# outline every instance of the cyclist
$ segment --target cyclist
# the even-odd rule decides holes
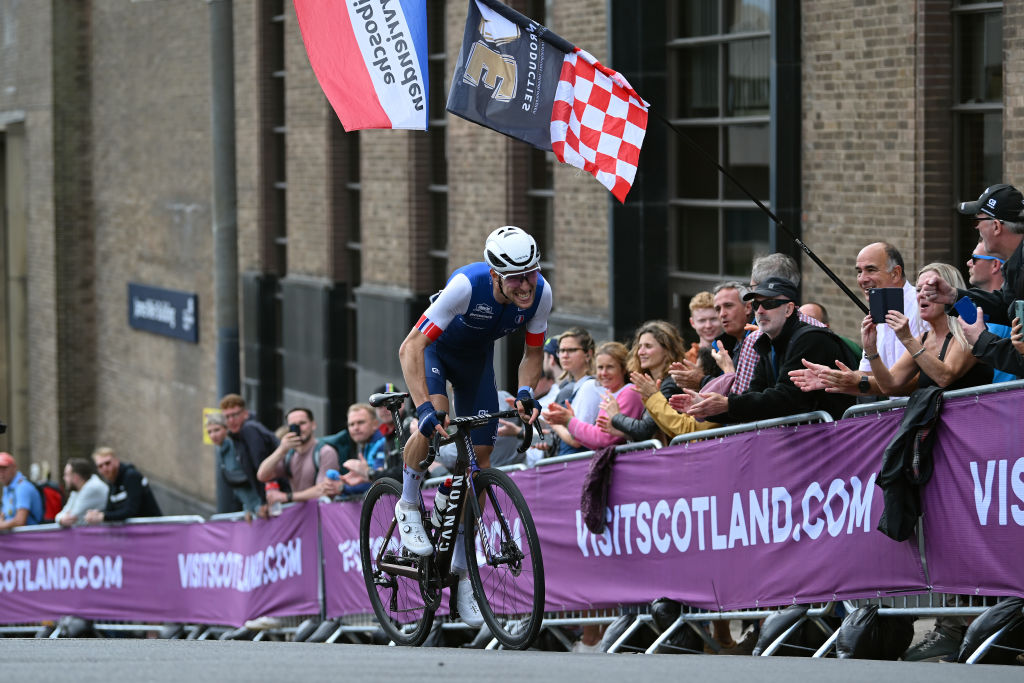
[[[403,491],[395,510],[403,545],[416,554],[427,556],[434,552],[419,515],[419,488],[424,473],[416,468],[427,455],[429,438],[436,432],[445,435],[435,411],[449,411],[446,382],[452,385],[457,411],[463,415],[496,412],[499,408],[493,365],[494,341],[526,326],[526,345],[518,373],[517,409],[524,420],[533,423],[539,412],[531,391],[541,376],[548,315],[552,306],[552,291],[540,274],[539,251],[533,238],[518,227],[506,226],[494,230],[486,239],[483,262],[474,262],[455,271],[402,343],[399,352],[404,378],[417,409],[418,429],[409,439],[404,450]],[[458,608],[465,623],[475,626],[483,623],[466,571],[463,529],[460,525],[453,556],[452,571],[459,575]],[[497,420],[473,431],[471,437],[480,467],[487,467],[497,431]]]

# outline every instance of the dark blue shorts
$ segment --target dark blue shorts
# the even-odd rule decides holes
[[[427,387],[430,394],[438,394],[448,396],[447,383],[451,383],[454,393],[453,416],[465,416],[498,411],[498,398],[493,365],[493,344],[485,352],[477,353],[445,347],[436,342],[426,347],[424,354]],[[496,438],[498,420],[492,420],[489,424],[470,432],[473,445],[493,446]]]

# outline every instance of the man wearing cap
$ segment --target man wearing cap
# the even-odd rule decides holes
[[[753,421],[824,409],[837,419],[853,403],[853,397],[837,394],[830,394],[822,390],[803,392],[793,384],[789,377],[789,371],[802,367],[801,358],[831,366],[838,360],[853,362],[850,350],[830,329],[807,324],[800,320],[797,314],[799,299],[797,288],[790,280],[771,276],[750,290],[743,298],[752,304],[758,326],[764,334],[754,343],[760,358],[748,391],[727,397],[716,393],[700,394],[687,390],[693,401],[687,412],[692,416],[720,423]]]
[[[0,452],[0,486],[2,486],[2,508],[3,518],[0,522],[0,530],[4,530],[22,526],[39,524],[43,517],[43,503],[41,495],[34,485],[18,471],[16,462],[10,453]]]
[[[922,293],[933,301],[949,305],[967,295],[976,306],[980,307],[990,323],[1011,325],[1014,316],[1012,311],[1013,301],[1024,298],[1024,197],[1013,185],[997,184],[986,189],[975,202],[960,202],[956,210],[963,215],[972,216],[987,254],[1005,260],[1002,270],[1004,282],[998,291],[986,291],[980,288],[958,291],[933,272],[922,284]],[[993,368],[1024,377],[1024,358],[1013,347],[1010,339],[1002,339],[987,329],[985,319],[980,314],[973,325],[962,325],[967,341],[972,344],[974,355]]]

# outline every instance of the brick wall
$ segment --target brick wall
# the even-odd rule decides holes
[[[24,161],[28,219],[27,265],[30,275],[27,285],[29,302],[28,333],[30,388],[28,407],[32,422],[28,425],[9,424],[10,429],[28,430],[32,458],[54,462],[61,445],[59,404],[57,398],[58,349],[56,259],[54,226],[52,74],[52,3],[24,3],[4,3],[2,19],[13,41],[0,50],[0,72],[7,87],[0,90],[0,112],[24,112],[23,132],[26,152]]]
[[[555,162],[554,240],[558,278],[555,293],[556,313],[608,319],[608,253],[610,193],[589,174],[567,165]],[[558,4],[553,5],[550,28],[567,40],[585,49],[603,63],[610,64],[608,46],[607,3],[595,0]]]
[[[852,3],[847,0],[817,0],[803,3],[803,241],[856,292],[854,260],[860,248],[873,241],[888,240],[903,252],[909,274],[918,266],[916,243],[920,218],[916,196],[920,180],[915,131],[916,18],[913,4],[897,0],[878,0]],[[810,260],[803,257],[804,297],[823,301],[838,332],[857,338],[862,313]]]
[[[263,262],[262,244],[259,231],[259,207],[260,157],[259,153],[260,99],[261,95],[257,79],[259,58],[258,23],[261,18],[257,0],[233,3],[235,58],[236,185],[238,230],[238,252],[239,272],[261,270]]]
[[[210,44],[208,7],[184,3],[125,3],[115,0],[92,2],[93,62],[94,179],[97,334],[95,359],[80,359],[96,366],[97,443],[107,444],[154,479],[210,500],[213,495],[213,450],[202,444],[201,407],[215,405],[215,345],[211,224]],[[129,281],[199,293],[199,345],[129,329],[126,318],[126,288]]]
[[[1024,113],[1024,0],[1010,0],[1003,3],[1004,95],[1004,126],[1003,149],[1005,181],[1020,187],[1024,186]]]
[[[287,269],[289,276],[300,275],[327,277],[330,273],[329,260],[331,255],[330,238],[334,227],[330,223],[330,152],[329,117],[335,116],[316,79],[305,51],[295,14],[290,3],[287,3],[285,39],[287,151],[287,230],[288,234]]]
[[[205,3],[95,1],[74,5],[82,14],[61,17],[89,40],[53,47],[54,11],[64,3],[0,3],[17,42],[0,48],[0,75],[15,88],[0,91],[0,112],[24,111],[29,215],[31,432],[33,454],[70,456],[105,442],[157,480],[212,500],[212,451],[201,444],[200,408],[215,404],[216,344],[212,285],[209,13]],[[803,236],[808,245],[853,288],[855,254],[867,242],[887,238],[905,253],[908,273],[943,254],[948,237],[949,174],[950,0],[819,0],[803,3]],[[333,128],[332,114],[307,62],[291,4],[286,1],[288,261],[279,270],[290,277],[344,279],[345,210],[340,212],[338,172],[346,163],[343,147],[359,139],[362,281],[382,297],[426,293],[431,278],[422,255],[430,242],[426,195],[430,137],[418,132],[366,131],[350,136]],[[451,118],[447,133],[450,267],[479,259],[483,235],[517,215],[523,164],[510,161],[516,144],[497,133]],[[607,320],[609,193],[589,175],[559,164],[555,170],[554,260],[557,272],[556,317]],[[250,0],[234,2],[239,271],[277,270],[264,236],[260,191],[266,152],[259,145],[267,94],[259,82],[262,3]],[[129,329],[125,314],[128,281],[200,293],[199,346]],[[1015,143],[1024,135],[1024,0],[1004,3],[1005,95],[1004,167],[1009,182],[1024,182],[1024,155]],[[608,3],[597,0],[551,3],[550,28],[608,62]],[[855,338],[861,313],[810,261],[804,263],[805,293],[828,306],[839,332]],[[465,2],[446,3],[446,77],[458,53],[465,16]],[[54,82],[55,59],[72,70]]]

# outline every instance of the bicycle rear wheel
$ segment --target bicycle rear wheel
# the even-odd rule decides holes
[[[526,649],[534,641],[541,628],[545,597],[545,585],[541,549],[535,526],[525,499],[516,485],[508,475],[498,470],[484,468],[475,477],[475,489],[481,501],[481,518],[475,519],[473,514],[466,514],[466,551],[469,574],[481,613],[492,634],[507,648]]]
[[[382,477],[368,490],[363,503],[360,525],[360,552],[363,574],[371,604],[381,626],[389,638],[398,645],[413,646],[421,645],[429,634],[435,612],[426,606],[420,588],[420,582],[416,579],[387,572],[377,565],[381,547],[385,549],[380,561],[412,567],[419,567],[420,559],[403,548],[395,519],[395,505],[401,496],[402,486],[397,480]]]

